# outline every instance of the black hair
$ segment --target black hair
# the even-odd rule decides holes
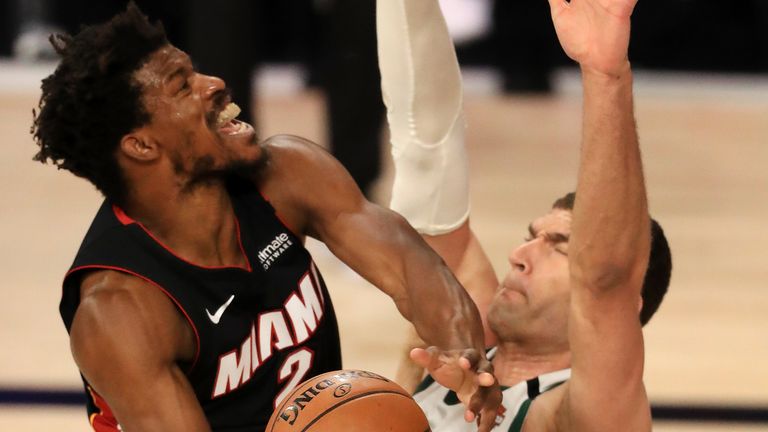
[[[141,87],[132,76],[148,59],[150,55],[168,43],[163,26],[152,22],[130,1],[125,11],[113,17],[110,21],[97,25],[84,27],[74,36],[57,34],[50,37],[51,43],[62,59],[54,72],[42,81],[42,92],[31,130],[39,150],[33,159],[44,163],[50,161],[60,169],[65,169],[90,181],[109,199],[120,202],[126,194],[126,186],[116,159],[116,151],[123,136],[151,121],[151,117],[144,106]]]
[[[671,276],[672,264],[670,249],[662,227],[655,219],[651,218],[651,244],[649,260],[641,292],[643,303],[639,317],[642,325],[646,324],[658,309],[668,289]],[[576,194],[572,192],[556,200],[551,208],[555,209],[573,210]]]

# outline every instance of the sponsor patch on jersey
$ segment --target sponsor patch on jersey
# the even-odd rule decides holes
[[[284,232],[277,235],[272,241],[259,251],[258,256],[261,265],[264,270],[268,270],[270,267],[293,243],[288,234]]]

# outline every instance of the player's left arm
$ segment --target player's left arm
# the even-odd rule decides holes
[[[324,242],[336,256],[391,297],[402,315],[413,323],[420,336],[428,343],[468,359],[472,369],[482,372],[491,370],[491,365],[485,358],[482,324],[476,306],[442,260],[401,215],[366,200],[346,170],[328,153],[317,145],[297,137],[281,136],[271,138],[265,146],[270,159],[262,189],[276,208],[297,229]],[[470,404],[475,413],[486,409],[494,412],[500,401],[500,391],[492,376],[471,373],[466,375],[468,387],[477,388],[477,379],[484,384]]]
[[[649,403],[643,382],[644,349],[639,313],[641,290],[650,250],[650,226],[642,166],[633,109],[632,76],[627,56],[631,16],[636,0],[550,0],[553,21],[561,44],[569,56],[580,64],[584,94],[581,158],[569,246],[569,264],[571,275],[571,304],[569,322],[569,341],[572,354],[572,375],[556,419],[559,430],[578,431],[651,431]]]

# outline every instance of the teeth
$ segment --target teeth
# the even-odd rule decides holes
[[[241,110],[235,103],[229,103],[219,114],[217,120],[217,125],[222,126],[227,123],[236,118],[240,114]]]

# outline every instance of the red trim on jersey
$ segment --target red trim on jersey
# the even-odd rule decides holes
[[[240,250],[246,262],[246,266],[210,266],[200,265],[189,261],[179,255],[168,246],[166,245],[142,224],[128,216],[121,208],[114,204],[113,204],[112,208],[116,217],[123,225],[136,224],[159,245],[171,254],[180,260],[188,264],[199,268],[208,269],[227,269],[231,268],[244,270],[248,272],[252,272],[252,267],[249,259],[244,249],[242,241],[239,220],[235,215],[236,234]]]
[[[88,385],[87,389],[93,403],[99,411],[98,413],[92,413],[89,417],[90,424],[96,432],[116,432],[120,431],[118,422],[111,409],[108,405],[106,401],[89,386]]]
[[[242,254],[246,261],[246,266],[245,270],[252,273],[252,266],[243,246],[241,233],[239,220],[235,216],[235,221],[237,238],[239,247]]]
[[[296,237],[303,242],[303,237],[305,236],[299,234],[297,230],[296,230],[290,225],[286,222],[277,210],[272,204],[270,200],[266,194],[265,194],[259,189],[259,193],[266,202],[273,208],[275,216],[282,225],[287,229]]]
[[[198,362],[200,351],[200,339],[198,331],[194,323],[186,311],[181,305],[178,300],[159,284],[145,276],[141,275],[130,270],[114,266],[102,265],[86,265],[71,269],[65,276],[65,279],[75,272],[88,269],[95,270],[95,269],[110,270],[126,273],[139,278],[153,285],[162,291],[176,306],[182,313],[188,321],[194,332],[196,340],[196,350],[193,362],[185,373],[190,374]]]
[[[129,225],[133,223],[135,223],[135,221],[126,214],[125,213],[121,208],[116,205],[113,205],[112,208],[113,211],[118,220],[124,225]]]

